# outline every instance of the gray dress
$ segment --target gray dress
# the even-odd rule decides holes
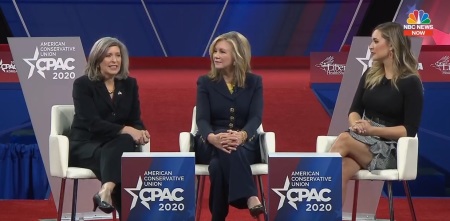
[[[369,146],[369,150],[373,155],[373,159],[366,168],[370,171],[375,170],[390,169],[394,169],[397,167],[396,156],[396,150],[397,142],[390,140],[386,140],[376,136],[367,136],[361,135],[349,130],[350,135],[357,140]],[[385,127],[385,125],[378,123],[367,118],[367,117],[363,116],[363,120],[368,120],[372,126],[379,127]]]

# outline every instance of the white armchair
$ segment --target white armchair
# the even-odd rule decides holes
[[[251,165],[252,174],[253,174],[255,178],[255,182],[258,184],[262,202],[266,209],[266,203],[263,188],[262,175],[268,175],[268,154],[274,152],[275,152],[275,132],[264,132],[262,124],[257,131],[260,137],[261,155],[261,163],[258,163]],[[206,176],[209,176],[208,165],[202,164],[195,164],[195,173],[197,177],[197,184],[196,189],[197,193],[196,210],[196,221],[200,220],[202,197],[203,199],[204,185]],[[179,136],[179,140],[180,152],[190,152],[191,142],[193,142],[192,138],[194,137],[198,130],[196,123],[196,107],[194,107],[193,110],[191,128],[190,132],[181,132]],[[264,219],[267,221],[267,211]]]
[[[62,178],[61,185],[57,221],[61,221],[63,204],[64,200],[65,184],[67,179],[71,179],[74,180],[72,205],[71,220],[75,221],[77,199],[78,179],[97,179],[94,173],[90,169],[75,167],[69,167],[69,141],[67,136],[69,132],[73,120],[74,112],[74,105],[53,105],[51,111],[51,124],[49,140],[49,150],[50,172],[51,176]],[[143,152],[150,152],[150,142],[141,148]],[[116,213],[113,211],[113,220],[116,220]]]
[[[407,180],[415,180],[417,175],[418,155],[418,137],[402,137],[398,140],[397,147],[397,169],[373,170],[371,173],[367,170],[361,170],[355,174],[355,176],[351,179],[355,180],[354,198],[352,212],[352,220],[356,219],[359,180],[378,180],[387,182],[389,202],[390,220],[394,221],[394,214],[392,190],[392,181],[403,181],[405,191],[408,201],[412,218],[412,220],[416,221],[415,213]],[[317,136],[316,152],[321,153],[328,152],[337,137],[335,136]]]

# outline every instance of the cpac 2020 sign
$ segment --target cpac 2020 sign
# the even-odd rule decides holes
[[[338,154],[332,153],[321,154],[303,153],[275,153],[269,155],[269,221],[314,220],[326,220],[333,221],[342,220],[341,189],[341,158]]]

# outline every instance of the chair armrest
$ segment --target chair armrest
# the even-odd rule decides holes
[[[50,172],[51,176],[59,177],[63,178],[67,176],[68,165],[69,159],[69,141],[67,137],[62,135],[50,135],[49,138],[49,152]]]
[[[260,149],[261,155],[261,162],[267,164],[268,162],[268,157],[269,153],[271,153],[275,152],[276,148],[275,139],[275,133],[273,132],[262,132],[260,133],[259,134]]]
[[[412,180],[416,179],[417,174],[418,156],[418,137],[402,137],[398,140],[397,147],[397,167],[399,174],[399,180]]]
[[[146,144],[141,146],[141,152],[150,152],[150,139],[151,139],[150,137],[148,143],[146,143]]]
[[[179,136],[179,142],[180,152],[190,152],[191,137],[191,133],[187,132],[181,132]]]
[[[329,149],[330,151],[332,145],[337,137],[338,136],[319,136],[317,137],[316,146],[316,152],[318,153],[322,153],[329,152]]]

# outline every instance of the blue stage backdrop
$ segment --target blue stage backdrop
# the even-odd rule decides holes
[[[309,56],[310,51],[338,51],[344,41],[348,43],[356,32],[370,0],[321,1],[307,0],[183,0],[88,0],[42,0],[38,1],[16,0],[17,7],[9,0],[0,0],[0,5],[15,37],[35,37],[58,36],[80,36],[84,48],[89,48],[98,37],[109,36],[117,37],[125,42],[129,48],[131,56],[204,56],[210,39],[222,33],[234,30],[241,32],[248,37],[253,47],[252,53],[257,56]],[[19,19],[22,14],[23,22]]]

